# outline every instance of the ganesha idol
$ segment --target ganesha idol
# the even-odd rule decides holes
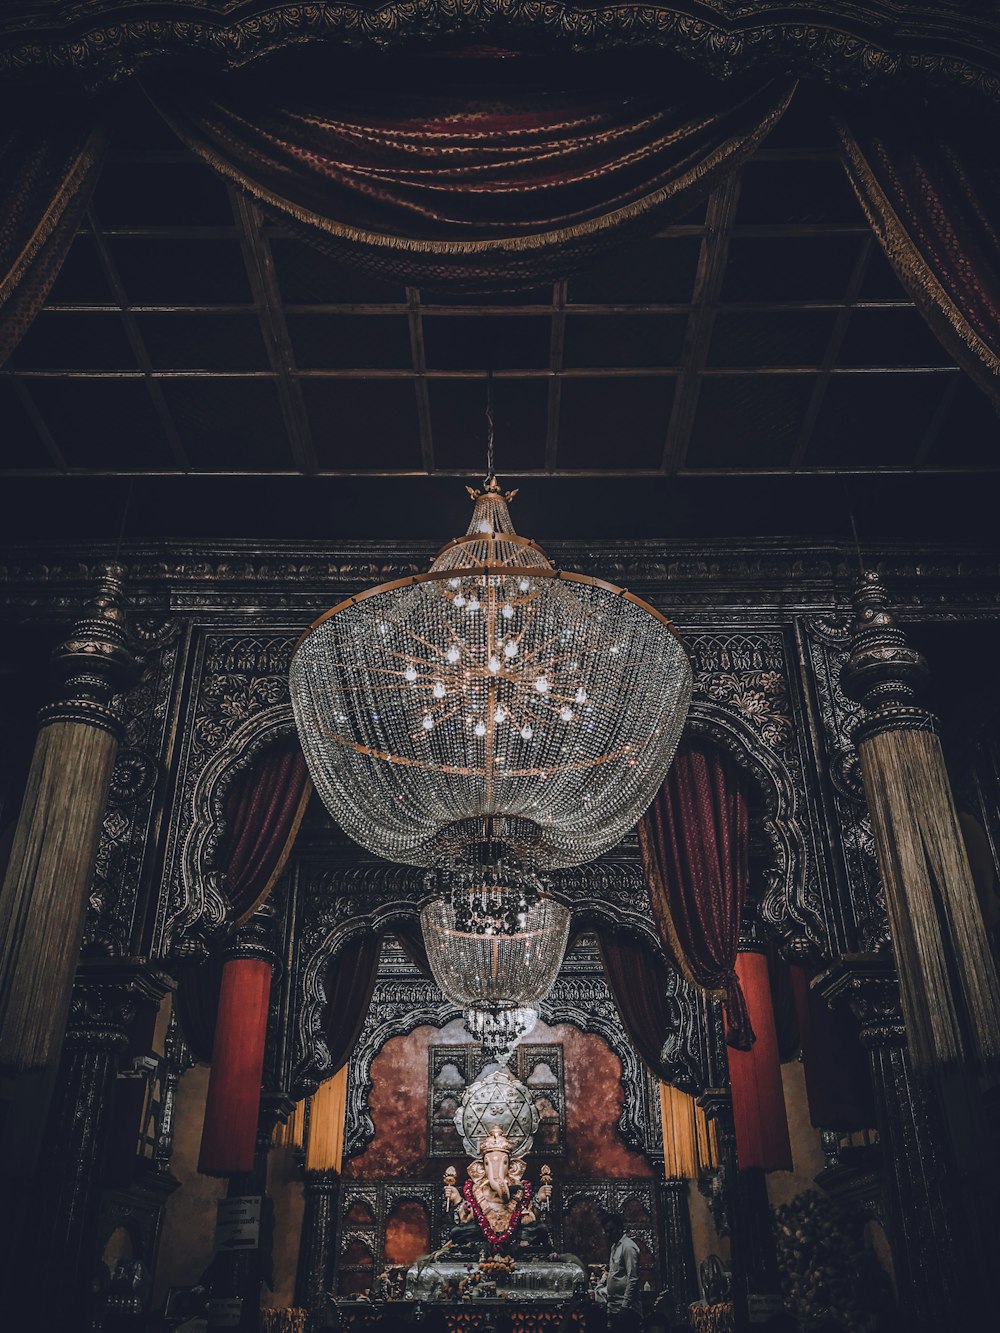
[[[513,1144],[495,1123],[480,1141],[478,1158],[469,1163],[464,1189],[459,1193],[455,1168],[450,1166],[445,1174],[444,1185],[445,1204],[455,1221],[449,1237],[456,1248],[478,1250],[485,1243],[494,1254],[513,1248],[537,1250],[551,1248],[547,1229],[539,1216],[531,1182],[524,1178],[525,1162],[511,1157]],[[543,1171],[547,1190],[546,1200],[551,1197],[551,1170],[546,1167]]]

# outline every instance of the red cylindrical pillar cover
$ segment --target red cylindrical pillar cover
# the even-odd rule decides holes
[[[266,960],[230,959],[223,966],[216,1028],[198,1171],[212,1176],[251,1172],[254,1167],[272,968]]]
[[[792,1160],[766,955],[753,952],[739,952],[735,968],[745,997],[756,1040],[749,1052],[727,1047],[739,1168],[759,1167],[765,1170],[792,1170]]]

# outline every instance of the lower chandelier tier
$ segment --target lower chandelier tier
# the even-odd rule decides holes
[[[452,900],[436,897],[422,908],[421,921],[424,941],[432,974],[445,996],[465,1012],[470,1033],[499,1054],[506,1051],[508,1055],[537,1020],[537,1003],[549,992],[561,966],[568,940],[570,911],[551,897],[541,896],[521,909],[518,902],[514,932],[496,931],[487,934],[460,929]]]

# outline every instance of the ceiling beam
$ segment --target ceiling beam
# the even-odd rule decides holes
[[[550,340],[549,370],[552,377],[549,382],[547,404],[547,419],[545,453],[545,470],[550,473],[556,470],[562,383],[564,364],[566,298],[568,286],[567,281],[554,282]]]
[[[842,306],[834,322],[810,397],[804,413],[790,462],[792,470],[798,470],[806,457],[826,395],[832,373],[840,353],[854,306],[860,294],[873,250],[874,238],[870,233],[860,244]]]
[[[424,469],[429,475],[435,471],[429,393],[427,378],[426,353],[422,319],[421,293],[417,287],[406,287],[406,293],[412,372],[414,379],[421,456]]]
[[[675,396],[663,452],[662,471],[668,475],[675,475],[684,465],[701,387],[701,373],[707,361],[717,307],[723,284],[727,264],[730,238],[739,198],[740,174],[734,173],[710,195],[706,217],[706,229],[701,244],[691,300],[692,312],[688,320],[681,360],[683,368]]]
[[[300,471],[307,475],[316,474],[319,466],[309,421],[296,372],[293,350],[284,315],[275,266],[269,242],[263,234],[262,214],[256,204],[234,187],[229,186],[230,197],[241,240],[241,247],[268,358],[277,389],[281,411],[293,460]]]
[[[190,466],[185,448],[178,432],[161,386],[154,376],[152,364],[134,314],[129,305],[127,292],[93,208],[87,210],[86,219],[98,256],[100,265],[118,308],[131,350],[144,380],[157,418],[167,440],[175,462],[179,469],[185,470]]]

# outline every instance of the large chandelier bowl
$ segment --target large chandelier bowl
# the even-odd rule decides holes
[[[492,480],[477,499],[467,534],[446,546],[427,573],[385,584],[342,602],[315,623],[299,643],[292,661],[291,692],[297,727],[313,780],[330,812],[350,837],[387,859],[423,866],[455,864],[486,837],[500,839],[514,857],[541,870],[588,862],[620,841],[649,805],[671,761],[686,716],[691,686],[690,661],[677,633],[659,612],[630,593],[601,580],[555,569],[537,546],[513,532],[506,500]]]

